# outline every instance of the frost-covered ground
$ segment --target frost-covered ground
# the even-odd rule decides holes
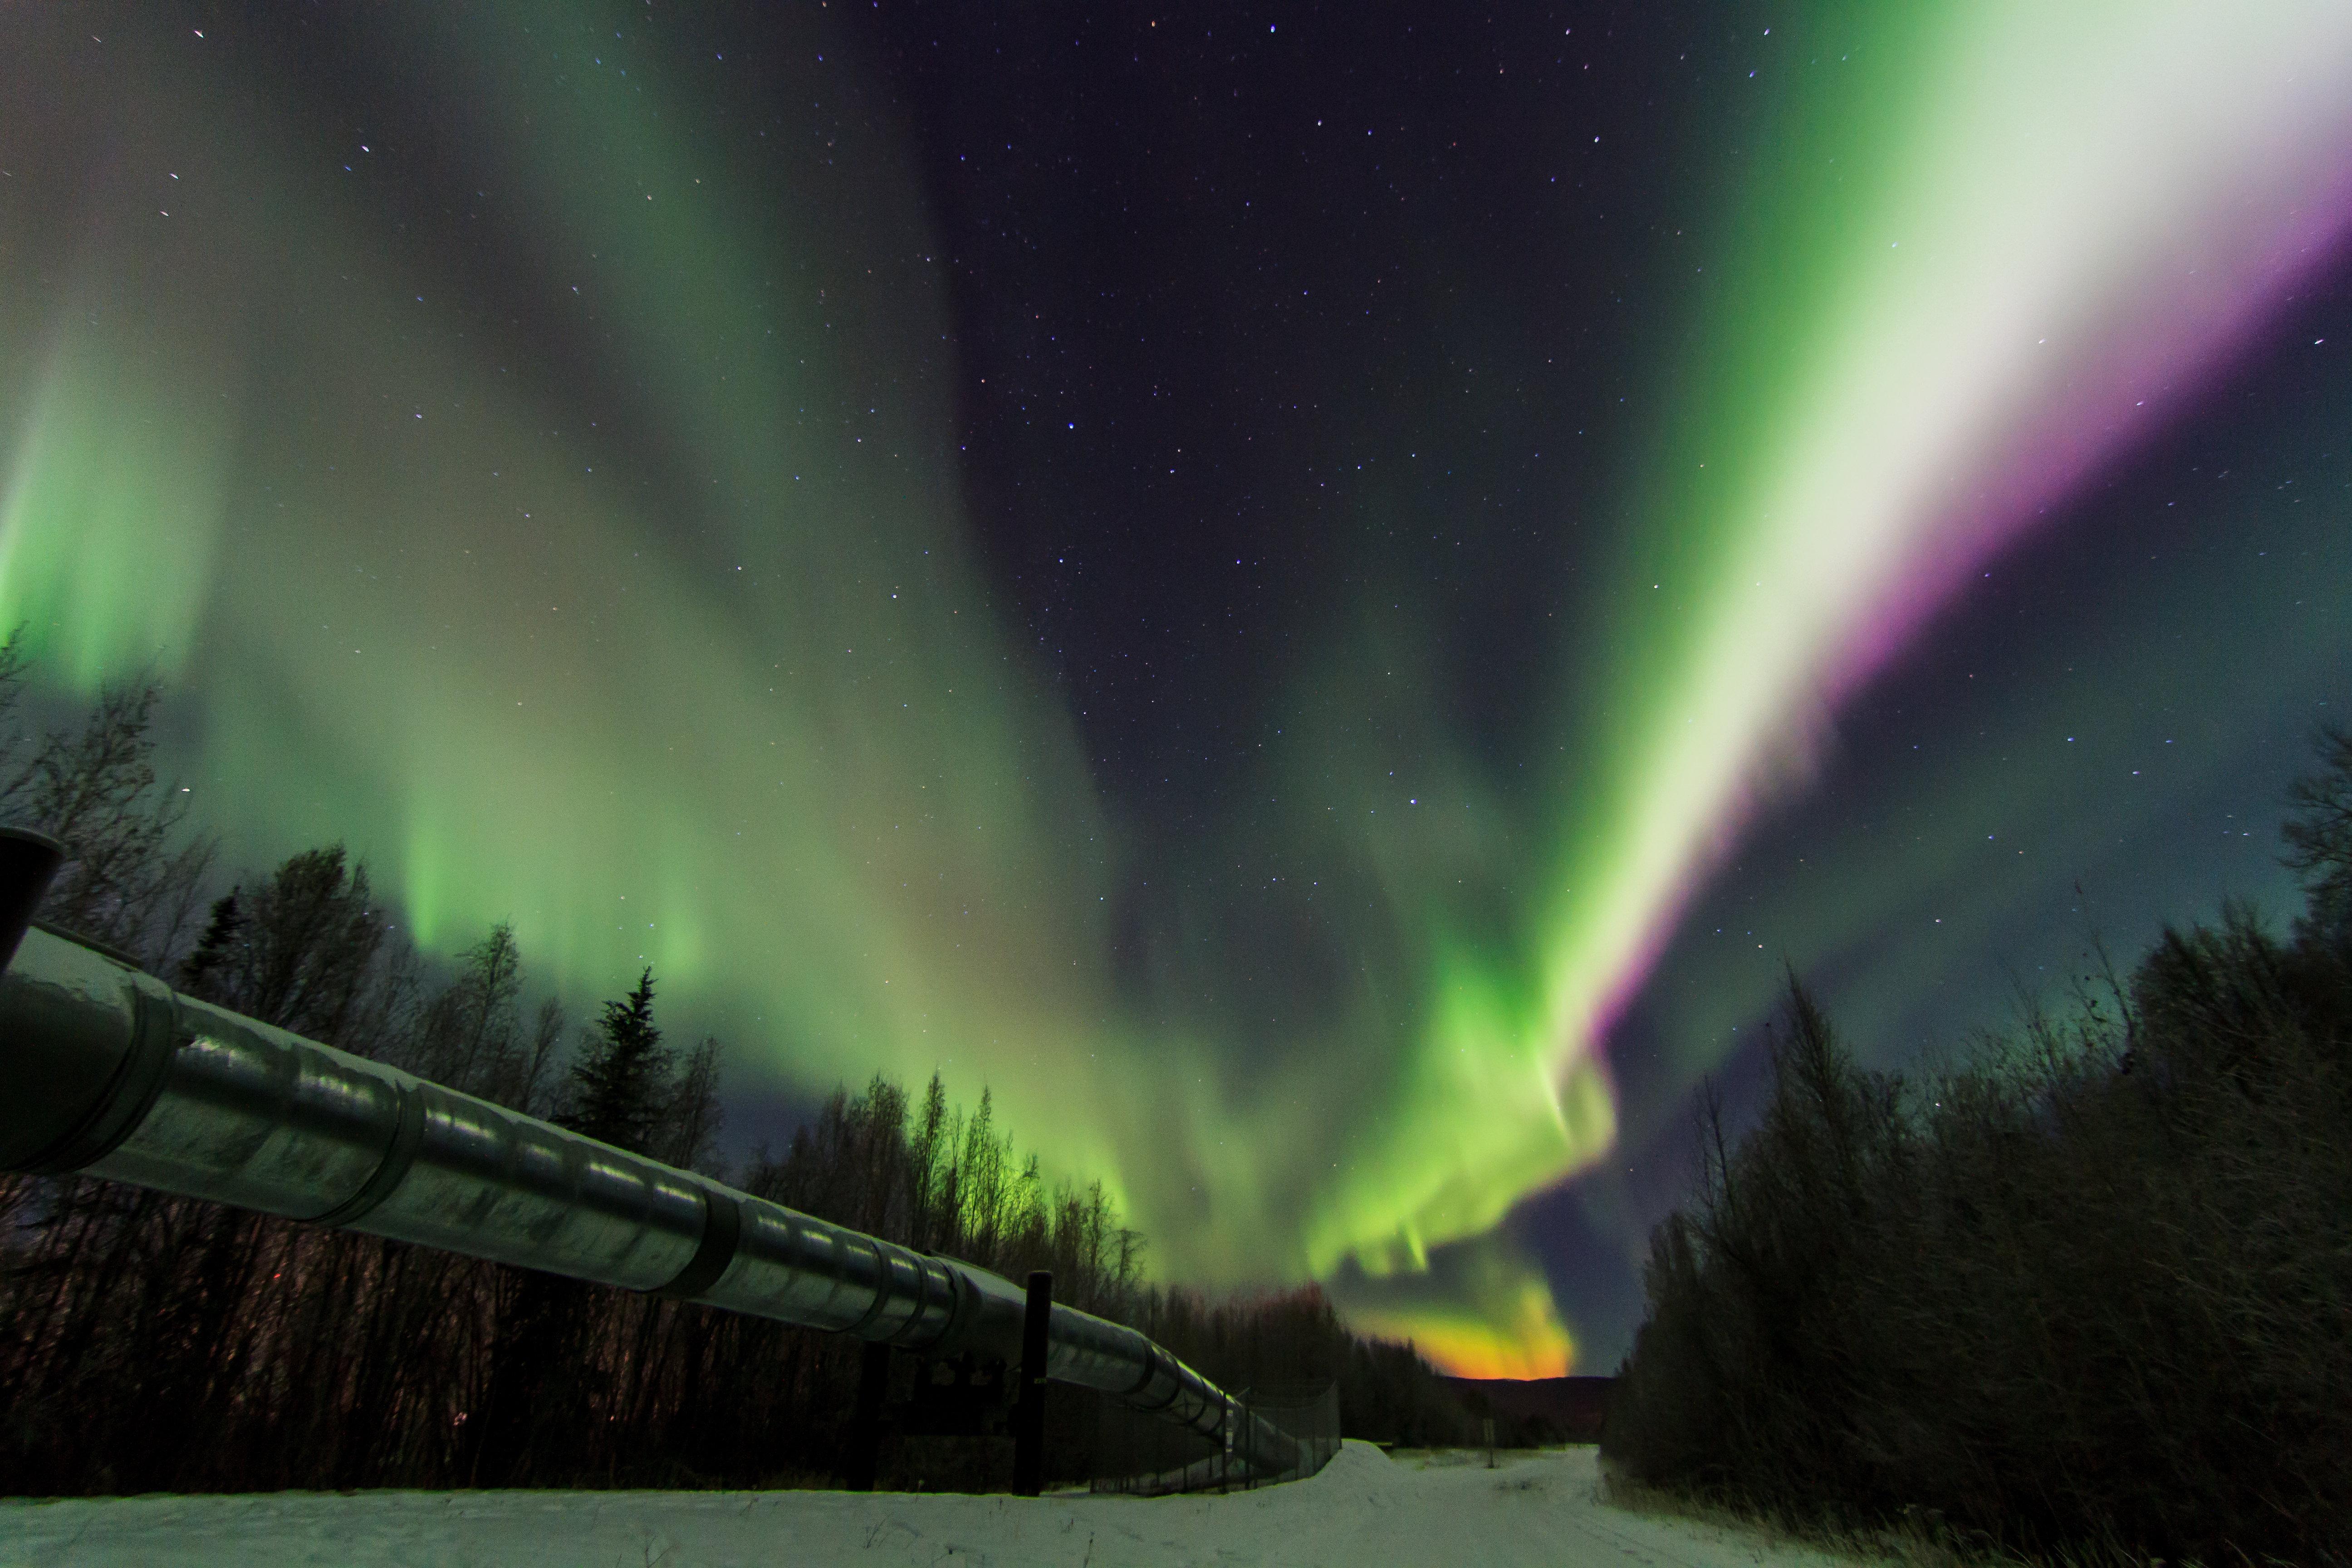
[[[0,1503],[0,1564],[9,1568],[263,1568],[281,1564],[513,1565],[517,1568],[714,1568],[733,1564],[982,1564],[1093,1568],[1175,1568],[1179,1565],[1544,1565],[1552,1568],[1823,1568],[1827,1558],[1707,1526],[1637,1515],[1597,1502],[1592,1448],[1503,1455],[1496,1470],[1468,1453],[1391,1459],[1369,1444],[1350,1442],[1317,1479],[1251,1493],[1151,1500],[1079,1496],[1037,1498],[838,1492],[655,1492],[299,1493]]]

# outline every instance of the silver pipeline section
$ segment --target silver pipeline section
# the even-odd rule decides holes
[[[972,1352],[1018,1363],[1025,1305],[1023,1288],[992,1272],[850,1230],[179,994],[152,977],[79,943],[35,928],[26,931],[0,985],[0,1169],[45,1173],[74,1172],[793,1324],[854,1334],[930,1357]],[[1058,1303],[1052,1307],[1045,1372],[1220,1441],[1241,1408],[1208,1380],[1139,1331]],[[1280,1459],[1297,1447],[1273,1426],[1253,1416],[1254,1452]]]

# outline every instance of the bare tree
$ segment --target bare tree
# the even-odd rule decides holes
[[[105,688],[79,731],[50,731],[25,755],[24,736],[11,736],[0,771],[0,816],[52,836],[66,846],[67,856],[38,917],[124,951],[156,968],[169,963],[188,927],[216,852],[213,839],[184,831],[188,794],[161,784],[152,765],[154,713],[162,694],[158,682],[147,681]],[[0,650],[0,721],[13,711],[21,693],[26,665],[13,640]]]
[[[2285,848],[2282,862],[2303,874],[2308,899],[2303,929],[2336,942],[2352,935],[2352,732],[2332,726],[2322,729],[2314,742],[2321,762],[2318,770],[2295,781],[2287,795],[2292,814],[2282,829]]]

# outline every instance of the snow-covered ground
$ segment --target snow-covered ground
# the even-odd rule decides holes
[[[9,1568],[272,1568],[278,1564],[496,1565],[501,1568],[716,1568],[726,1565],[875,1564],[1052,1565],[1057,1568],[1176,1568],[1180,1565],[1492,1565],[1496,1568],[1824,1568],[1831,1559],[1708,1526],[1633,1514],[1598,1502],[1593,1448],[1506,1454],[1492,1471],[1481,1453],[1396,1458],[1352,1440],[1318,1478],[1254,1492],[1150,1500],[1077,1495],[1038,1499],[845,1492],[393,1492],[189,1496],[0,1503],[0,1564]]]

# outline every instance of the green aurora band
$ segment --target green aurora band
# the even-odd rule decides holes
[[[1829,8],[1774,30],[1771,137],[1720,224],[1730,259],[1693,284],[1694,356],[1664,370],[1667,405],[1615,567],[1574,614],[1557,678],[1558,771],[1539,820],[1501,801],[1405,646],[1336,632],[1308,666],[1244,855],[1348,867],[1324,913],[1372,956],[1309,1010],[1230,1039],[1150,1015],[1114,977],[1108,910],[1127,857],[1072,727],[985,586],[962,517],[943,286],[907,149],[868,132],[816,158],[761,158],[696,106],[740,101],[726,66],[651,55],[556,6],[372,13],[359,45],[446,100],[451,145],[481,150],[477,252],[421,245],[371,195],[372,144],[324,162],[290,107],[198,40],[121,14],[101,45],[61,12],[14,16],[27,43],[0,72],[0,144],[17,149],[0,252],[0,614],[71,690],[155,669],[185,693],[198,815],[255,862],[336,837],[364,852],[427,947],[457,950],[501,918],[569,995],[609,993],[643,963],[728,1020],[739,1063],[804,1091],[879,1070],[993,1090],[1004,1123],[1066,1173],[1105,1176],[1171,1277],[1220,1284],[1339,1278],[1358,1322],[1415,1332],[1463,1371],[1540,1375],[1572,1354],[1539,1270],[1501,1226],[1513,1206],[1606,1155],[1619,1114],[1600,1045],[1692,900],[1759,810],[1805,777],[1829,714],[2049,501],[2154,423],[2342,227],[2352,106],[2352,14],[2338,5]],[[813,100],[860,90],[822,22],[809,28],[800,89]],[[1369,735],[1404,736],[1419,769],[1407,790]]]

